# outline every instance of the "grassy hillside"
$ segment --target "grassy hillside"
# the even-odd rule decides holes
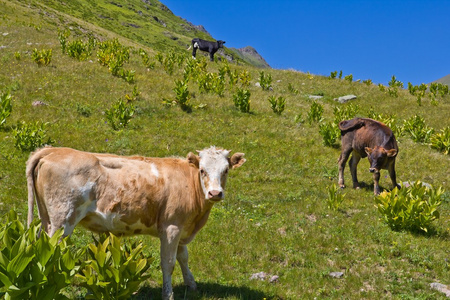
[[[439,210],[440,216],[429,233],[391,230],[374,206],[373,183],[366,159],[359,162],[358,175],[364,187],[359,190],[345,189],[344,201],[337,211],[327,206],[328,189],[337,182],[337,161],[340,152],[339,141],[335,147],[324,146],[319,131],[319,123],[306,121],[314,102],[324,107],[323,122],[332,122],[335,109],[357,109],[357,116],[392,116],[397,127],[416,115],[423,117],[426,124],[437,132],[450,125],[450,98],[448,94],[433,101],[426,95],[419,106],[415,97],[402,88],[395,97],[373,85],[284,70],[264,69],[264,74],[272,77],[271,91],[254,85],[259,81],[261,69],[229,63],[230,73],[242,75],[236,84],[230,84],[228,74],[223,95],[204,91],[193,76],[187,84],[193,111],[188,113],[176,106],[163,105],[176,99],[175,82],[183,79],[190,55],[184,48],[195,32],[177,27],[178,18],[169,19],[163,6],[153,0],[150,5],[138,0],[124,2],[121,7],[106,1],[64,1],[0,1],[0,89],[12,95],[12,112],[0,130],[0,216],[14,208],[24,221],[27,212],[25,166],[30,151],[18,149],[16,133],[21,124],[45,124],[45,142],[49,137],[53,146],[65,146],[87,151],[150,156],[185,156],[188,152],[214,145],[245,153],[247,162],[229,175],[226,200],[214,207],[208,223],[189,246],[191,269],[199,285],[199,292],[187,293],[186,299],[445,299],[444,295],[430,289],[430,283],[437,282],[450,285],[450,208],[449,157],[425,144],[414,142],[407,133],[398,135],[397,177],[400,182],[420,180],[446,190]],[[104,42],[116,38],[121,44],[130,47],[130,59],[123,66],[123,70],[134,71],[134,79],[129,83],[119,75],[113,76],[109,68],[98,63],[99,44],[86,59],[79,61],[62,52],[57,33],[70,31],[67,42],[79,40],[87,43],[91,35]],[[135,298],[160,299],[162,277],[158,265],[159,242],[153,238],[142,236],[133,239],[146,241],[148,254],[155,257],[150,279],[143,284]],[[136,109],[128,127],[114,131],[106,114],[120,98]],[[250,92],[250,113],[240,112],[232,102],[239,87]],[[32,57],[35,48],[39,51],[53,49],[50,64],[39,66]],[[286,98],[286,109],[279,115],[273,112],[267,99],[271,96]],[[181,272],[177,267],[173,278],[177,300],[186,296]],[[90,233],[79,227],[73,235],[74,242],[81,246],[92,241]],[[200,59],[207,72],[216,75],[228,65]],[[251,280],[251,275],[260,272],[280,276],[277,282]],[[174,63],[172,74],[165,63],[170,51],[175,51],[182,64]],[[76,285],[66,291],[69,298],[84,297],[86,292]],[[358,96],[352,103],[339,104],[332,99],[349,94]],[[391,189],[387,172],[382,171],[381,188]],[[139,49],[148,52],[149,60],[144,66]],[[344,272],[340,280],[329,276],[330,272]],[[351,177],[347,166],[345,176],[347,185],[351,185]],[[162,27],[152,16],[164,21],[167,27]],[[308,95],[324,95],[315,102]],[[39,100],[46,105],[31,105]],[[245,86],[245,78],[250,78],[249,86]],[[122,25],[134,24],[142,27]]]

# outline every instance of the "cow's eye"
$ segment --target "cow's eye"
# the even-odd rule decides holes
[[[200,169],[200,173],[203,178],[206,174],[206,171],[204,169]]]

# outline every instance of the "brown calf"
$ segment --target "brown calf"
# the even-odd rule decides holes
[[[173,299],[171,278],[176,259],[179,262],[185,283],[190,289],[196,289],[194,278],[188,266],[188,256],[187,245],[205,224],[213,205],[224,198],[225,186],[228,170],[240,167],[245,161],[243,153],[236,153],[229,158],[229,151],[213,147],[200,151],[198,156],[190,152],[186,159],[170,158],[126,157],[109,154],[102,154],[83,152],[68,148],[55,148],[47,147],[32,153],[27,163],[26,171],[28,187],[28,223],[32,222],[34,200],[36,202],[43,229],[52,236],[58,228],[64,227],[64,235],[70,235],[76,225],[80,224],[94,232],[111,232],[118,235],[148,234],[159,237],[161,244],[161,265],[163,276],[163,299]]]
[[[395,164],[395,159],[398,153],[398,148],[396,140],[391,129],[382,123],[368,118],[354,118],[354,119],[342,121],[338,124],[341,131],[341,138],[342,150],[338,161],[339,169],[339,184],[341,188],[345,188],[344,181],[344,172],[345,164],[351,153],[352,155],[349,164],[354,188],[359,188],[357,176],[357,165],[361,158],[368,157],[370,164],[369,172],[373,173],[374,183],[374,194],[380,194],[379,184],[380,172],[381,169],[388,169],[393,186],[400,188],[396,181]]]

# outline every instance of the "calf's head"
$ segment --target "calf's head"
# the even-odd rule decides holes
[[[218,47],[219,48],[223,48],[223,44],[225,44],[225,41],[221,40],[219,40],[217,41]]]
[[[199,169],[199,173],[201,185],[206,200],[215,201],[221,201],[224,197],[225,186],[229,168],[233,168],[232,169],[240,167],[246,160],[243,158],[244,154],[242,153],[236,153],[229,157],[230,151],[213,147],[199,151],[198,152],[198,156],[190,152],[187,157],[188,161],[193,164]]]
[[[369,172],[374,173],[379,173],[381,169],[385,167],[388,163],[388,159],[395,157],[397,154],[397,150],[395,149],[386,150],[385,148],[379,146],[375,146],[374,148],[365,147],[365,152],[367,153],[370,164]]]

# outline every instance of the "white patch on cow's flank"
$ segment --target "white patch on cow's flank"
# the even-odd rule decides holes
[[[153,162],[151,165],[151,172],[157,179],[159,176],[159,172],[155,164]]]

